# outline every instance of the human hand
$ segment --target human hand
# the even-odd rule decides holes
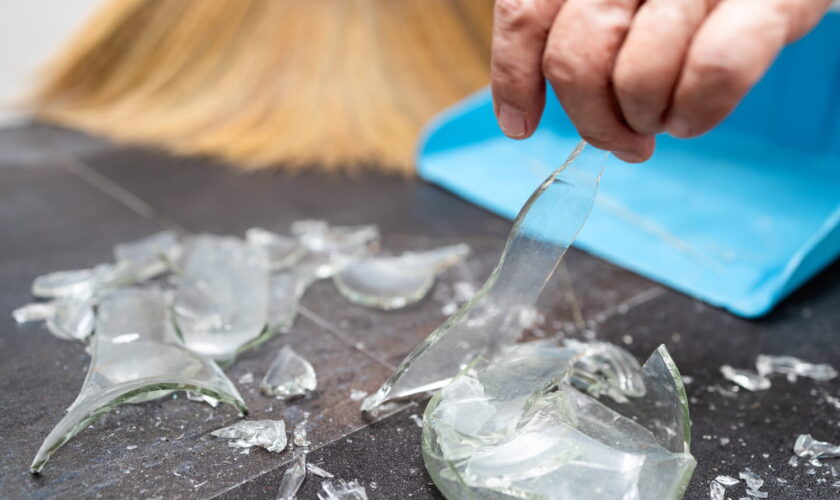
[[[496,0],[491,69],[492,88],[497,119],[505,134],[518,140],[530,136],[537,127],[545,102],[545,79],[549,81],[563,107],[583,138],[593,145],[612,152],[626,162],[642,162],[651,157],[655,147],[654,134],[665,131],[682,139],[703,134],[724,119],[768,68],[782,47],[809,32],[826,12],[832,0]]]

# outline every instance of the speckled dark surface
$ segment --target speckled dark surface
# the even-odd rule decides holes
[[[278,172],[245,174],[207,160],[175,158],[153,151],[120,147],[71,131],[37,125],[0,132],[0,397],[0,498],[96,497],[147,498],[223,497],[228,498],[273,498],[292,453],[270,454],[259,448],[243,455],[208,433],[237,419],[232,408],[215,409],[179,398],[120,408],[89,427],[58,451],[39,477],[26,471],[39,445],[80,389],[88,359],[81,346],[55,339],[40,325],[14,325],[9,312],[29,300],[30,280],[47,271],[85,267],[109,259],[113,244],[137,238],[165,227],[220,233],[241,233],[252,225],[284,232],[293,220],[315,217],[338,223],[377,223],[384,233],[383,246],[398,251],[467,240],[475,249],[470,261],[445,273],[434,295],[403,311],[381,313],[353,306],[342,300],[329,282],[318,283],[305,295],[303,312],[290,335],[281,336],[242,356],[227,372],[235,382],[249,371],[259,380],[279,347],[288,343],[312,362],[319,375],[319,390],[305,399],[287,404],[259,395],[254,384],[237,384],[255,417],[284,418],[290,426],[310,412],[311,460],[340,478],[361,480],[371,498],[438,498],[420,459],[420,430],[410,416],[422,413],[423,400],[374,423],[361,418],[350,389],[373,391],[407,352],[443,320],[441,297],[459,280],[479,285],[494,266],[511,224],[467,204],[428,184],[369,174],[351,178],[305,174],[292,177]],[[828,460],[819,468],[787,464],[796,435],[809,432],[819,439],[840,443],[840,410],[829,399],[840,396],[840,381],[821,383],[776,379],[769,392],[733,394],[716,389],[732,387],[717,374],[721,363],[750,368],[759,353],[790,354],[840,367],[840,264],[835,264],[763,320],[743,321],[573,249],[541,301],[547,320],[538,334],[592,335],[623,344],[641,359],[665,342],[683,373],[694,379],[687,387],[692,403],[693,449],[699,464],[685,498],[707,499],[709,481],[719,474],[734,475],[748,467],[765,478],[770,499],[838,499],[840,491]],[[315,498],[322,479],[309,475],[298,498]],[[728,488],[727,498],[745,497],[744,483]]]

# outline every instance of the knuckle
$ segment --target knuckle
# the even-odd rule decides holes
[[[543,54],[542,65],[542,70],[545,77],[554,85],[560,87],[567,87],[573,85],[578,78],[578,66],[573,59],[567,52],[555,50],[548,50]]]
[[[494,60],[491,70],[491,79],[494,85],[501,88],[507,88],[520,89],[530,86],[533,79],[530,71],[526,68],[524,64],[517,60],[507,60],[503,61]]]
[[[505,31],[513,31],[533,25],[537,19],[538,15],[536,6],[533,0],[496,0],[494,17],[498,27]]]

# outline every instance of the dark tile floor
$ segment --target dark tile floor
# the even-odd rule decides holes
[[[79,391],[88,359],[81,346],[52,338],[41,325],[15,325],[8,312],[29,300],[29,286],[34,276],[51,270],[80,268],[110,259],[111,246],[165,228],[239,234],[253,225],[284,232],[293,220],[315,217],[338,223],[377,223],[383,231],[385,247],[396,250],[421,248],[465,240],[475,248],[473,258],[442,276],[438,295],[460,280],[480,285],[494,266],[511,225],[425,183],[369,174],[349,178],[310,173],[294,176],[273,172],[246,174],[202,159],[179,159],[154,151],[121,147],[71,131],[38,125],[0,132],[0,351],[5,355],[0,367],[0,496],[8,498],[91,497],[174,498],[190,497],[273,498],[291,454],[272,455],[259,449],[243,456],[208,433],[237,418],[232,408],[215,409],[180,398],[122,407],[90,426],[56,453],[40,477],[26,472],[38,446]],[[840,410],[830,398],[840,396],[840,381],[825,383],[777,381],[769,392],[729,394],[716,388],[727,386],[716,371],[723,362],[749,368],[758,353],[787,353],[840,367],[840,264],[835,264],[764,320],[747,322],[693,300],[573,249],[543,297],[546,333],[587,334],[621,343],[642,359],[661,343],[667,344],[683,373],[692,377],[693,451],[700,463],[685,498],[708,499],[708,482],[718,474],[734,475],[748,467],[764,476],[771,499],[840,499],[829,461],[809,475],[807,466],[792,467],[787,463],[796,435],[808,432],[821,439],[840,443]],[[419,448],[420,430],[410,416],[422,413],[423,400],[372,423],[361,418],[350,390],[373,391],[407,352],[443,320],[442,302],[433,296],[405,310],[383,314],[353,306],[341,299],[329,282],[321,282],[307,292],[302,313],[290,335],[278,337],[242,357],[226,371],[234,381],[249,371],[259,380],[278,347],[288,343],[313,363],[320,377],[317,392],[291,405],[261,396],[252,384],[237,383],[255,417],[283,418],[292,426],[310,411],[312,449],[309,458],[340,478],[361,480],[372,498],[434,498],[438,496],[422,464]],[[299,498],[314,498],[321,482],[310,475]],[[727,495],[735,499],[746,494],[737,485]]]

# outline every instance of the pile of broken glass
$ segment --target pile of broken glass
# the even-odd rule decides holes
[[[549,341],[518,343],[533,314],[538,296],[586,220],[593,204],[604,162],[604,154],[580,144],[565,163],[536,189],[518,216],[498,266],[475,296],[410,354],[378,391],[364,401],[361,409],[372,412],[387,401],[438,389],[424,413],[422,447],[425,465],[438,488],[448,499],[483,498],[660,500],[681,498],[697,463],[689,452],[690,426],[688,403],[680,374],[664,346],[658,348],[643,366],[626,350],[605,342]]]
[[[63,339],[85,343],[92,360],[79,396],[42,445],[30,469],[38,473],[55,450],[91,422],[121,403],[137,403],[165,396],[176,390],[186,390],[194,397],[231,404],[243,414],[247,411],[242,396],[220,368],[233,362],[238,353],[258,345],[274,335],[288,332],[297,314],[299,301],[309,286],[319,279],[332,278],[341,294],[355,304],[383,309],[401,308],[421,300],[431,288],[438,273],[464,258],[469,252],[467,245],[460,244],[394,256],[379,255],[379,232],[376,226],[331,226],[324,221],[306,220],[292,223],[290,237],[258,228],[249,229],[244,238],[203,234],[183,236],[167,231],[114,247],[115,262],[88,269],[55,272],[35,278],[31,293],[44,301],[23,306],[12,313],[18,322],[43,320],[51,333]],[[261,385],[263,392],[283,398],[299,396],[315,388],[316,378],[311,365],[287,347],[281,350]]]

